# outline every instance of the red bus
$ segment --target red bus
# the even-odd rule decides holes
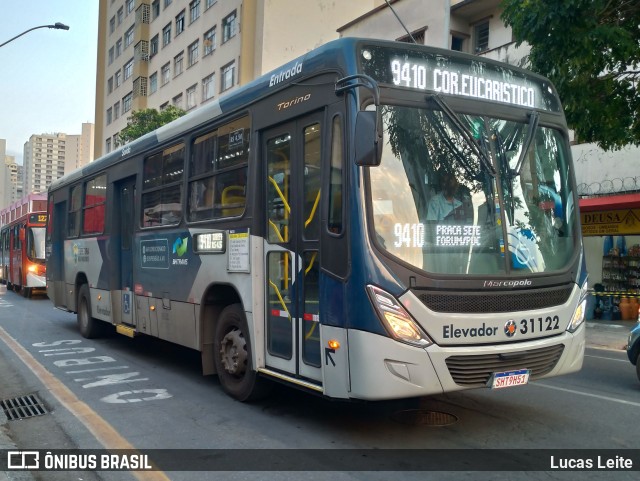
[[[0,221],[2,226],[0,230],[0,281],[9,288],[22,293],[24,297],[30,297],[34,291],[46,292],[45,241],[45,233],[47,217],[46,208],[46,196],[42,194],[31,194],[0,212]]]

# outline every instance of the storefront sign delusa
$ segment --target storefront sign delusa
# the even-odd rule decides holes
[[[627,209],[625,210],[617,210],[581,213],[582,232],[584,236],[621,235],[627,235],[640,234],[640,209]]]

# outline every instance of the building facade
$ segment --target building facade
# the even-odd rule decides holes
[[[71,171],[88,163],[93,160],[93,139],[94,125],[86,122],[82,127],[82,133],[78,135],[71,135],[60,133],[32,135],[24,145],[23,160],[24,194],[45,192],[51,182]]]
[[[372,8],[375,0],[353,0],[346,2],[323,0],[304,2],[297,0],[100,0],[96,92],[96,129],[95,158],[119,147],[118,134],[127,124],[127,119],[133,111],[149,108],[161,109],[171,104],[189,111],[326,42],[338,37],[337,30],[343,19],[356,17]]]

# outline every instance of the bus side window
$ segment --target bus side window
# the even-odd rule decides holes
[[[341,118],[337,116],[333,118],[332,133],[331,158],[329,189],[329,197],[328,230],[334,234],[341,234],[343,230],[343,152],[343,134]]]
[[[82,198],[82,192],[81,185],[76,185],[71,190],[71,199],[69,205],[67,237],[76,237],[79,235]]]
[[[142,196],[142,226],[147,227],[174,224],[180,222],[182,210],[182,181],[184,169],[184,154],[185,148],[184,143],[178,143],[144,159],[143,189]]]

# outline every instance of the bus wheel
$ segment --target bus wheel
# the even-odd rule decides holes
[[[251,368],[251,345],[248,333],[248,328],[245,315],[241,305],[233,304],[223,309],[216,325],[214,342],[216,370],[223,390],[232,397],[240,401],[254,400],[265,395],[267,390],[266,381],[258,377],[256,371]]]
[[[22,286],[22,293],[23,297],[28,298],[30,298],[32,293],[32,289],[28,287],[24,286]]]
[[[90,291],[87,284],[83,284],[79,290],[77,312],[77,319],[79,330],[82,336],[89,339],[96,337],[99,333],[100,326],[97,324],[101,321],[94,319],[91,315],[91,308]]]

